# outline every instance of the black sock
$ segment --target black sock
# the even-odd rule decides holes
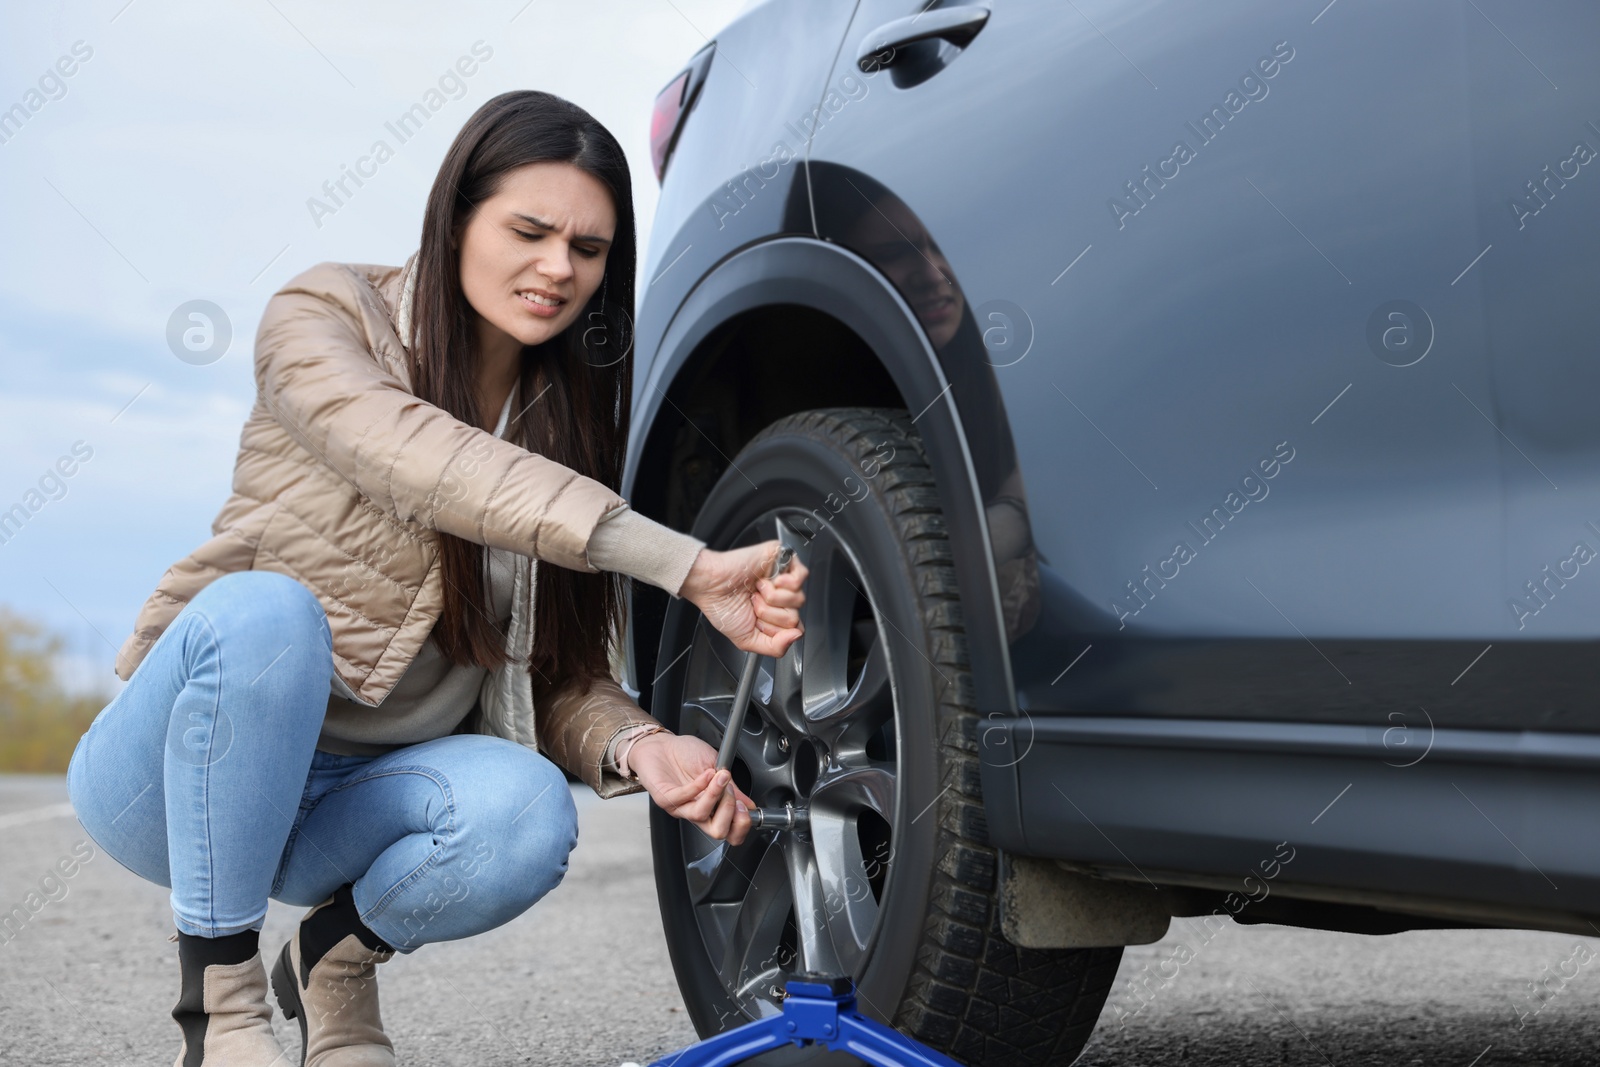
[[[248,961],[259,949],[259,931],[253,929],[219,937],[203,937],[178,931],[179,943],[185,958],[192,960],[201,968],[215,964],[234,964]]]
[[[393,951],[392,947],[360,921],[358,910],[354,902],[352,884],[346,883],[335,890],[333,903],[322,908],[302,923],[301,939],[302,971],[308,975],[311,968],[336,944],[353,932],[368,949]]]
[[[258,953],[259,931],[251,929],[239,933],[212,938],[177,931],[182,985],[180,995],[170,1014],[180,1024],[184,1037],[183,1064],[201,1064],[211,1017],[204,1007],[205,972],[207,967],[214,965],[234,965],[248,961]]]

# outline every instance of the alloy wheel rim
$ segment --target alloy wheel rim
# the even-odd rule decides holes
[[[709,838],[687,821],[679,824],[691,908],[707,955],[727,994],[748,1015],[757,1017],[781,1011],[785,980],[800,972],[848,974],[859,981],[872,948],[891,870],[900,762],[898,720],[888,636],[857,557],[830,525],[806,539],[783,522],[780,535],[810,570],[801,617],[805,632],[779,659],[762,658],[736,750],[734,780],[763,808],[790,803],[809,812],[809,827],[802,831],[753,830],[737,848]],[[679,730],[719,746],[746,655],[702,618],[697,618],[685,664]],[[749,522],[733,544],[771,539],[775,520],[796,509],[773,509]]]

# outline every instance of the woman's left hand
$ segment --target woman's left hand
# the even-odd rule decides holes
[[[663,731],[640,738],[633,742],[628,754],[628,763],[655,802],[670,815],[693,822],[707,836],[736,845],[743,842],[752,825],[748,812],[755,802],[733,783],[729,772],[716,770],[717,750],[699,738]]]

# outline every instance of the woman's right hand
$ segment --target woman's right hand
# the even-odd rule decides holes
[[[785,571],[772,580],[767,577],[782,545],[777,539],[727,551],[701,548],[678,594],[697,606],[717,630],[729,638],[739,650],[779,658],[803,633],[798,610],[806,600],[801,587],[810,570],[795,555]]]

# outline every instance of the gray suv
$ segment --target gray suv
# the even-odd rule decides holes
[[[794,810],[796,829],[764,829],[733,849],[654,811],[653,860],[672,959],[696,1026],[706,1034],[779,1009],[786,976],[805,970],[853,975],[865,1010],[968,1064],[1060,1064],[1077,1057],[1102,1011],[1125,945],[1160,941],[1174,916],[1197,932],[1253,921],[1374,934],[1426,927],[1512,927],[1594,934],[1600,925],[1600,359],[1600,8],[1577,0],[1152,4],[1045,1],[773,0],[748,7],[661,92],[651,129],[661,194],[637,317],[635,421],[623,492],[641,510],[723,548],[781,535],[809,565],[804,639],[760,670],[734,773],[761,805]],[[719,743],[743,658],[684,603],[635,587],[627,682],[668,725]],[[1175,974],[1195,951],[1186,940],[1156,965]],[[1137,982],[1114,1010],[1138,1010]]]

